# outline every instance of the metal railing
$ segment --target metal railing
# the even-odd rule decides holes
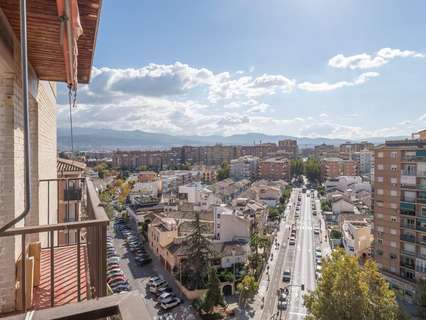
[[[400,240],[407,241],[407,242],[411,242],[415,243],[416,241],[416,237],[413,235],[409,235],[401,234],[400,236]]]
[[[409,263],[402,261],[400,261],[400,266],[414,270],[415,270],[415,264],[413,263]]]
[[[10,229],[0,234],[0,237],[19,237],[21,241],[21,251],[20,260],[21,266],[20,279],[20,283],[22,303],[22,310],[25,312],[27,308],[26,301],[26,277],[27,241],[34,238],[30,235],[38,235],[38,237],[44,233],[48,235],[47,245],[46,249],[50,250],[50,305],[52,308],[55,304],[55,249],[62,247],[58,241],[59,236],[61,232],[68,233],[73,230],[76,234],[74,246],[76,247],[76,251],[77,281],[77,300],[81,302],[81,246],[86,245],[87,253],[90,291],[87,295],[89,298],[89,293],[96,297],[102,297],[107,294],[106,273],[106,242],[107,228],[109,220],[104,210],[100,205],[100,201],[91,180],[79,179],[80,181],[84,181],[86,193],[82,198],[81,202],[83,214],[80,221],[32,226],[18,227]],[[64,182],[69,183],[65,177],[57,179],[41,180],[40,184],[47,183],[47,209],[48,221],[52,220],[50,207],[51,195],[51,191],[54,190],[55,184],[57,189]],[[61,202],[61,197],[59,192],[57,192],[58,202],[58,218]]]

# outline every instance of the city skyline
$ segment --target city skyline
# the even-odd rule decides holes
[[[246,4],[242,1],[214,1],[192,4],[186,1],[167,4],[143,2],[129,4],[124,8],[117,4],[105,3],[90,86],[80,86],[78,97],[79,106],[74,112],[74,126],[144,131],[180,135],[228,135],[252,132],[298,136],[352,139],[381,136],[407,135],[426,127],[426,114],[422,102],[426,96],[421,89],[422,75],[426,69],[426,48],[416,40],[426,33],[420,13],[425,4],[417,0],[410,6],[385,6],[379,2],[365,4],[350,2],[325,1],[321,6],[307,1],[292,1]],[[58,126],[68,126],[67,96],[62,86],[59,96]]]

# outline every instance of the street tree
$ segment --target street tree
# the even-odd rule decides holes
[[[220,181],[228,178],[230,173],[230,168],[228,163],[227,162],[223,162],[220,169],[217,172],[217,180]]]
[[[212,252],[210,240],[204,235],[208,233],[206,225],[201,223],[199,213],[195,211],[195,217],[191,225],[192,233],[185,239],[184,245],[187,256],[184,262],[184,273],[191,287],[195,289],[201,289],[206,288],[206,283],[209,266],[209,262]]]
[[[327,320],[331,319],[348,320],[397,320],[400,313],[396,301],[394,292],[390,289],[388,284],[378,271],[377,266],[372,260],[367,261],[363,267],[360,266],[356,258],[345,254],[341,248],[333,252],[328,260],[324,264],[321,277],[315,290],[304,296],[304,303],[308,312],[307,320]]]
[[[294,159],[290,161],[291,175],[294,176],[298,176],[303,174],[304,170],[304,164],[302,159]]]
[[[240,299],[239,304],[243,306],[243,309],[247,301],[247,299],[252,298],[256,293],[258,289],[258,283],[252,275],[248,275],[244,276],[241,282],[237,285],[237,289],[239,292],[240,296],[239,301]]]
[[[417,317],[420,319],[426,319],[426,279],[419,279],[417,283],[416,292],[416,297],[417,313]]]
[[[317,159],[309,158],[304,164],[304,173],[309,180],[311,182],[316,183],[320,182],[321,175],[320,174],[320,163]]]
[[[222,292],[220,288],[220,283],[218,278],[217,273],[215,268],[210,268],[209,272],[208,283],[207,285],[208,289],[203,300],[203,304],[202,308],[206,313],[211,313],[214,307],[219,305],[224,306],[225,305],[224,298]]]

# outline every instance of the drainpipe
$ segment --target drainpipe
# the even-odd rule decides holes
[[[64,11],[66,19],[66,28],[67,32],[66,37],[68,50],[67,55],[68,53],[69,73],[69,85],[74,89],[76,85],[74,79],[75,74],[74,73],[74,56],[73,58],[74,50],[73,34],[71,11],[71,4],[70,0],[65,0],[64,3]]]
[[[29,118],[29,108],[28,85],[28,66],[27,43],[27,13],[26,0],[20,0],[20,41],[21,65],[22,87],[23,111],[24,127],[24,147],[25,193],[25,207],[23,212],[18,216],[0,228],[0,234],[4,232],[26,217],[30,211],[32,199],[31,186],[30,155],[30,141]]]

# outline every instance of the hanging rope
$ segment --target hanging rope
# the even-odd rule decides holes
[[[76,107],[77,92],[77,88],[76,87],[74,88],[70,85],[68,85],[69,101],[69,110],[70,128],[71,148],[71,154],[73,159],[74,157],[74,143],[73,128],[72,113],[72,109]]]

